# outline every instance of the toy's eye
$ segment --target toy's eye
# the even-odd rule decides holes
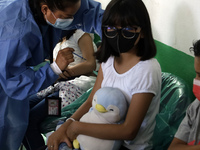
[[[97,97],[98,96],[94,95],[93,100],[95,103],[97,101]]]
[[[111,111],[115,111],[113,109],[109,109]]]

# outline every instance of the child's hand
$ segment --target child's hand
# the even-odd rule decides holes
[[[70,123],[72,122],[69,121],[67,122],[66,122],[58,128],[55,132],[50,135],[48,139],[47,144],[49,150],[58,150],[59,144],[63,142],[67,143],[68,147],[70,147],[71,149],[72,145],[72,144],[67,136],[66,132]]]

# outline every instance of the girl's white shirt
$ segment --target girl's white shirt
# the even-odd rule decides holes
[[[121,89],[127,99],[129,105],[130,103],[133,95],[137,93],[152,93],[155,95],[153,98],[149,108],[145,117],[143,121],[140,129],[135,139],[131,141],[126,141],[124,142],[124,146],[130,149],[134,149],[141,150],[151,149],[152,144],[150,140],[153,134],[153,131],[156,123],[155,118],[159,111],[160,100],[161,90],[161,69],[159,64],[157,60],[153,58],[149,60],[139,62],[129,70],[126,72],[122,74],[118,74],[115,69],[114,66],[114,57],[110,57],[106,62],[101,65],[103,73],[103,80],[101,86],[102,87],[113,87]]]
[[[79,39],[82,37],[85,32],[84,33],[81,29],[77,29],[75,33],[67,40],[66,40],[63,42],[62,43],[60,42],[56,45],[53,51],[53,58],[56,59],[57,55],[59,50],[69,47],[74,49],[75,50],[74,53],[79,54],[77,55],[82,56],[82,53],[80,48],[78,44]],[[74,55],[74,62],[70,63],[69,66],[73,66],[82,62],[84,61],[86,61],[76,55]],[[94,42],[93,43],[94,52],[98,51],[97,50],[97,48]],[[90,34],[92,38],[93,40],[93,35],[91,34]]]

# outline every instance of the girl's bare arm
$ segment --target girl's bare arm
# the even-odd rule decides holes
[[[139,130],[143,120],[145,116],[151,102],[154,95],[151,93],[141,93],[139,94],[135,94],[132,96],[132,100],[130,104],[126,118],[124,123],[119,125],[120,124],[94,124],[79,122],[72,122],[72,123],[69,128],[68,132],[67,132],[71,140],[75,139],[79,134],[81,134],[86,135],[98,138],[113,140],[131,140],[135,138]]]

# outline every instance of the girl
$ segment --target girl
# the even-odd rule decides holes
[[[55,47],[53,51],[53,61],[55,61],[58,54],[60,50],[69,47],[74,49],[73,55],[74,53],[74,62],[70,63],[66,69],[64,70],[66,70],[65,74],[62,74],[61,77],[65,79],[68,79],[72,77],[76,77],[82,75],[93,75],[93,70],[98,70],[98,65],[94,56],[94,52],[98,51],[97,50],[97,48],[94,42],[93,41],[93,34],[91,34],[84,32],[80,29],[73,29],[75,30],[70,30],[68,34],[63,38],[61,42],[58,43]]]
[[[125,140],[122,149],[140,150],[151,149],[152,147],[151,139],[155,125],[155,117],[159,110],[161,87],[161,71],[160,66],[156,59],[152,58],[156,55],[156,49],[152,35],[149,16],[145,6],[141,0],[111,0],[104,13],[102,21],[102,44],[100,50],[95,54],[101,64],[95,84],[91,93],[86,102],[56,131],[49,137],[47,145],[49,149],[57,150],[60,143],[63,142],[67,142],[68,146],[71,146],[71,141],[75,139],[80,134],[91,136],[104,139],[121,140]],[[95,92],[101,87],[113,87],[118,88],[125,94],[129,107],[125,120],[123,124],[94,124],[79,122],[78,120],[88,111],[91,106],[92,99]]]

